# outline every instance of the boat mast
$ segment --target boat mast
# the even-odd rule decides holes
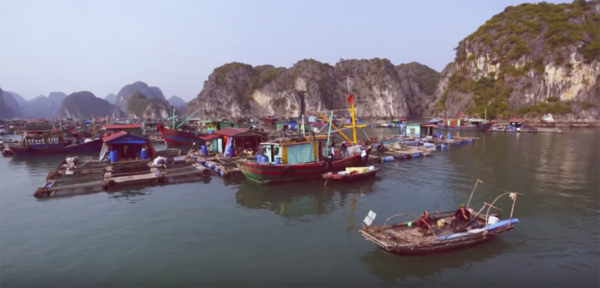
[[[176,128],[175,129],[176,123],[176,117],[175,108],[173,105],[172,111],[173,115],[172,113],[172,127],[171,129],[175,130]]]
[[[352,121],[353,137],[354,143],[356,146],[357,142],[356,121],[355,116],[355,110],[354,97],[352,96],[351,106],[351,115]],[[347,77],[347,84],[349,93],[352,95],[352,94],[351,89],[351,83],[353,84],[349,77]]]
[[[95,117],[93,114],[93,128],[94,136],[92,137],[96,137],[98,133],[97,130],[96,122]]]
[[[332,121],[331,120],[329,122],[328,136],[327,139],[327,148],[329,151],[330,147],[331,139]],[[333,119],[333,111],[331,111],[330,119],[331,119]],[[321,151],[320,151],[321,153],[323,152]]]

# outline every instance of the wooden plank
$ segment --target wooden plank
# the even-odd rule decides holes
[[[158,178],[155,174],[149,173],[148,174],[138,175],[123,176],[117,177],[112,178],[113,181],[117,183],[121,183],[130,181],[145,180],[150,180]]]

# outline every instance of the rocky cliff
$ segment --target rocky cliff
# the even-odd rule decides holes
[[[188,104],[184,100],[177,96],[172,96],[167,100],[170,105],[177,107],[178,107]]]
[[[105,100],[111,104],[115,104],[117,97],[118,96],[112,93],[108,94],[104,99]]]
[[[23,117],[19,104],[17,100],[9,91],[3,91],[0,87],[0,119],[5,119],[18,118]]]
[[[3,91],[12,95],[15,100],[18,104],[20,108],[24,107],[27,103],[27,100],[26,100],[20,95],[14,92],[10,91]]]
[[[455,117],[461,112],[466,115],[483,117],[486,108],[489,117],[506,118],[513,116],[538,117],[549,114],[566,119],[594,120],[599,118],[600,98],[599,90],[600,80],[600,1],[588,2],[579,0],[569,4],[523,4],[515,7],[509,6],[501,13],[489,20],[476,31],[461,41],[456,49],[456,58],[442,73],[441,80],[436,91],[436,103],[429,106],[430,111],[440,116]]]
[[[93,93],[86,91],[82,91],[80,92],[72,93],[63,100],[60,109],[60,117],[73,118],[87,118],[95,116],[103,117],[106,116],[119,118],[126,116],[120,109],[103,99],[96,97]]]
[[[135,91],[129,98],[127,105],[127,113],[128,117],[133,118],[167,118],[171,115],[173,107],[165,100],[161,100],[157,98],[148,97],[139,91]]]
[[[421,64],[413,63],[395,66],[389,60],[376,58],[368,60],[342,60],[334,66],[311,59],[298,61],[291,69],[266,65],[254,67],[250,65],[234,62],[216,68],[205,83],[203,89],[196,98],[188,103],[188,114],[199,109],[199,116],[211,117],[254,116],[270,114],[298,116],[302,99],[296,91],[296,81],[300,79],[304,80],[306,90],[305,105],[307,111],[315,111],[329,109],[343,109],[349,107],[346,99],[350,91],[356,95],[357,113],[358,117],[388,117],[407,116],[418,117],[424,113],[425,106],[422,102],[433,101],[435,88],[439,79],[439,73]]]
[[[57,118],[59,114],[60,105],[67,95],[61,92],[52,92],[47,97],[43,95],[38,96],[31,100],[27,101],[27,103],[21,108],[25,118],[35,119],[46,118]]]
[[[114,104],[118,107],[124,112],[128,111],[128,103],[130,98],[134,92],[141,92],[145,97],[156,99],[167,102],[160,88],[148,86],[146,83],[138,81],[134,83],[124,86],[118,93]]]

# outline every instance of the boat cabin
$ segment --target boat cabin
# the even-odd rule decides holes
[[[265,156],[267,163],[276,164],[295,164],[308,162],[321,161],[321,155],[329,155],[329,149],[327,146],[327,136],[324,135],[316,136],[315,141],[311,141],[311,136],[299,141],[279,142],[281,143],[273,142],[260,143],[261,150]]]
[[[124,124],[108,125],[104,125],[103,128],[105,129],[107,133],[115,133],[123,131],[126,132],[133,134],[139,135],[143,135],[143,131],[141,122],[136,124]]]
[[[58,134],[49,135],[47,134],[43,134],[39,135],[26,135],[23,139],[23,147],[42,148],[47,148],[64,147],[65,145],[69,145],[71,141],[64,141],[62,135]]]
[[[211,141],[210,147],[211,151],[216,152],[223,153],[224,156],[234,157],[239,151],[248,150],[257,151],[260,143],[267,140],[267,134],[265,133],[245,128],[228,127],[228,128],[221,129],[214,132],[214,135],[217,135],[217,138],[213,137],[206,141]],[[206,140],[207,135],[203,138],[201,138]]]
[[[525,121],[524,119],[516,118],[511,118],[513,119],[509,119],[509,125],[506,127],[510,130],[517,130],[517,131],[525,128]]]
[[[467,121],[471,124],[468,125],[475,125],[477,126],[482,124],[486,121],[484,119],[478,118],[472,118]]]
[[[102,159],[109,153],[110,162],[128,161],[137,160],[145,160],[154,159],[156,156],[155,151],[148,138],[135,134],[123,131],[121,131],[114,134],[101,138],[104,143],[100,155],[100,159]]]

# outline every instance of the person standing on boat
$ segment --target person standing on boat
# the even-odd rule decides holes
[[[330,154],[331,158],[334,158],[335,156],[335,145],[336,144],[332,143],[330,149]]]
[[[341,145],[341,153],[343,158],[345,158],[347,154],[347,147],[345,143],[343,142]]]
[[[364,147],[359,148],[361,149],[361,159],[363,163],[364,166],[365,164],[365,167],[368,163],[368,157],[367,152]]]
[[[469,222],[470,222],[470,213],[466,208],[464,204],[461,204],[460,207],[455,213],[453,217],[451,222],[452,226],[459,227],[463,226],[464,225]]]

